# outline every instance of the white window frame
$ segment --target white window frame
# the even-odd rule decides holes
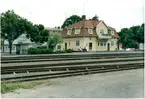
[[[88,29],[88,33],[91,34],[93,34],[93,29]]]
[[[76,46],[80,46],[80,41],[78,39],[76,42]]]
[[[103,46],[104,45],[103,42],[100,42],[100,46]]]
[[[68,30],[67,31],[67,35],[71,35],[72,30],[70,29]]]
[[[105,34],[103,29],[101,29],[100,32],[101,36],[103,34]],[[103,31],[103,32],[102,33],[102,31]]]
[[[114,35],[114,31],[111,31],[111,35]]]
[[[75,34],[80,34],[80,29],[75,29]]]

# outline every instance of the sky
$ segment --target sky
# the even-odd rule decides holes
[[[4,12],[8,10],[12,10],[12,9],[19,15],[27,19],[35,24],[42,24],[46,27],[52,27],[61,26],[65,20],[67,18],[72,15],[77,15],[82,16],[84,13],[88,19],[91,18],[96,15],[100,18],[99,19],[104,21],[107,25],[112,27],[116,29],[118,31],[120,31],[121,28],[130,27],[134,25],[141,25],[144,21],[144,1],[142,0],[0,0],[0,13]]]

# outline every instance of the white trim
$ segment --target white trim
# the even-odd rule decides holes
[[[95,27],[97,27],[102,23],[104,22],[104,24],[109,30],[109,28],[105,23],[105,22],[101,20],[100,23]]]
[[[101,20],[99,24],[98,23],[96,27],[98,27],[102,22]]]

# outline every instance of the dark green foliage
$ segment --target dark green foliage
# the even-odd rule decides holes
[[[62,51],[56,51],[53,53],[57,54],[64,53],[68,53],[64,50]]]
[[[119,33],[120,38],[118,39],[118,43],[122,43],[122,45],[123,49],[130,48],[136,48],[136,50],[139,46],[139,43],[144,43],[144,24],[140,25],[142,26],[133,26],[129,28],[125,28],[121,29],[121,31]]]
[[[72,53],[74,51],[71,49],[67,49],[66,52],[68,53]]]
[[[78,22],[82,20],[80,16],[76,15],[73,15],[71,16],[65,20],[62,26],[60,27],[63,28],[64,28],[68,26]]]
[[[29,26],[27,29],[28,29],[27,36],[28,39],[29,37],[32,42],[40,43],[43,43],[48,41],[49,31],[45,29],[46,28],[42,25],[41,24],[37,25],[33,25],[29,23],[28,22]]]
[[[48,49],[45,47],[39,47],[35,48],[29,48],[27,51],[28,54],[54,54],[67,53],[72,53],[74,51],[72,49],[62,50],[63,51],[59,50],[54,52],[52,49]]]
[[[6,12],[1,14],[1,29],[2,33],[1,34],[2,38],[8,41],[10,50],[10,55],[11,53],[12,45],[14,40],[18,38],[21,34],[27,32],[26,29],[27,20],[14,13],[14,11],[9,10],[7,11]]]
[[[53,52],[53,50],[45,48],[29,48],[27,51],[28,54],[52,54]]]
[[[2,32],[1,35],[3,39],[8,40],[9,43],[10,53],[11,54],[12,45],[14,40],[18,38],[22,33],[26,33],[27,34],[26,37],[27,37],[28,39],[29,37],[32,42],[40,43],[38,44],[43,43],[48,41],[49,31],[45,29],[46,28],[42,25],[41,24],[37,25],[33,25],[33,23],[24,18],[23,18],[18,15],[12,10],[13,11],[9,10],[1,14],[1,28]]]

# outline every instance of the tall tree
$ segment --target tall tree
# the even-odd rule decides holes
[[[55,48],[57,44],[61,43],[62,41],[61,35],[59,33],[55,33],[51,32],[49,34],[48,43],[47,41],[48,48],[54,50],[54,48]]]
[[[132,31],[131,30],[127,28],[125,28],[121,29],[121,31],[119,33],[120,38],[119,38],[118,42],[121,43],[122,43],[122,47],[126,50],[126,48],[130,47],[131,45],[129,44],[133,44],[131,43],[135,41],[132,40],[133,34],[132,36]]]
[[[28,32],[27,30],[27,36],[26,36],[28,39],[29,37],[32,42],[37,42],[35,43],[41,44],[48,41],[49,31],[46,29],[45,28],[42,24],[37,25],[35,24],[36,25],[31,25],[31,23],[27,23],[30,25],[26,25],[30,27],[27,27]]]
[[[133,26],[129,28],[125,28],[121,29],[121,31],[119,33],[120,38],[119,38],[118,42],[121,43],[122,43],[124,49],[129,48],[136,48],[136,50],[139,46],[139,43],[144,43],[144,24],[140,25],[142,26],[136,25],[138,26]]]
[[[9,46],[10,51],[9,51],[11,55],[13,41],[18,38],[21,34],[25,32],[25,25],[24,25],[26,21],[27,20],[23,18],[18,15],[12,10],[9,10],[1,14],[1,28],[2,32],[1,35],[3,39],[8,40]]]
[[[142,24],[138,30],[136,34],[136,38],[139,43],[144,43],[144,24]]]
[[[71,16],[65,20],[62,26],[60,27],[63,28],[64,28],[68,26],[78,22],[81,21],[81,17],[77,15],[73,15]]]

